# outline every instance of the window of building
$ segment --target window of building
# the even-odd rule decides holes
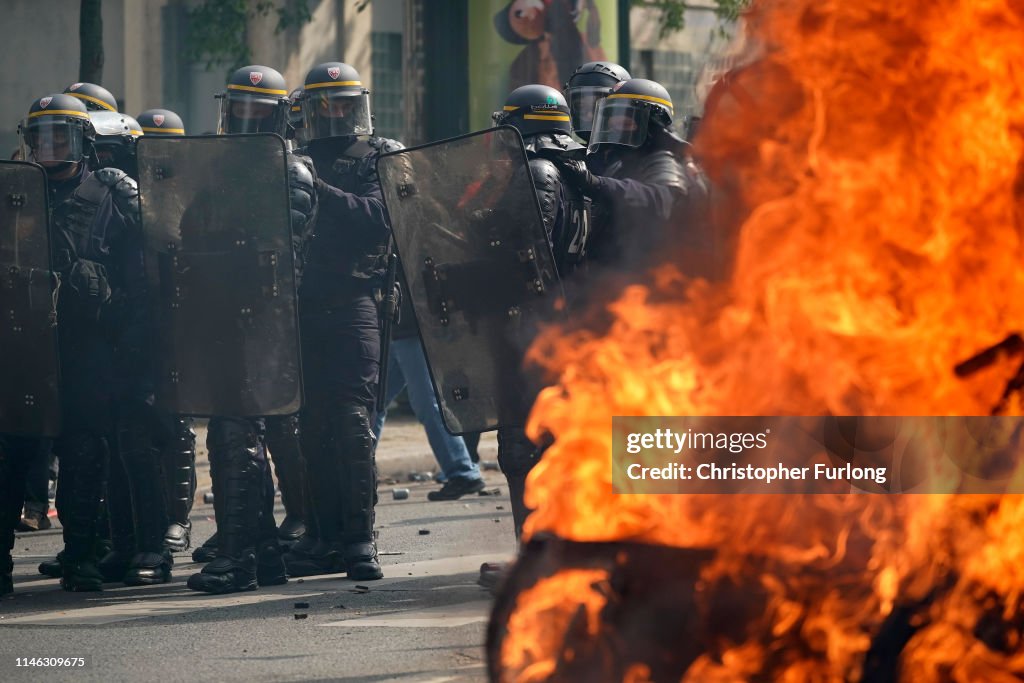
[[[402,140],[404,120],[402,107],[403,91],[403,75],[402,34],[395,32],[373,32],[371,37],[372,43],[372,52],[371,61],[373,77],[373,110],[375,117],[375,128],[378,135]]]

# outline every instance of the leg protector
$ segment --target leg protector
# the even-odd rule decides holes
[[[65,560],[75,561],[93,558],[98,529],[98,516],[103,488],[103,476],[106,468],[107,448],[105,441],[98,435],[83,431],[76,431],[61,437],[55,446],[61,463],[59,475],[57,505],[63,527],[64,549]]]
[[[99,568],[105,582],[123,582],[129,564],[136,551],[134,515],[133,511],[129,478],[119,453],[115,452],[110,459],[109,464],[106,502],[107,506],[112,548],[99,562]]]
[[[528,439],[523,428],[511,427],[498,429],[498,463],[506,477],[508,484],[517,541],[521,538],[523,524],[531,511],[525,504],[526,477],[540,458],[539,448]]]
[[[296,541],[304,534],[306,516],[301,457],[299,421],[298,416],[267,418],[267,444],[274,466],[282,496],[282,502],[285,508],[286,516],[280,527],[280,538],[284,541]]]
[[[329,411],[325,411],[319,404],[307,405],[301,416],[301,460],[308,502],[305,534],[284,556],[289,576],[293,577],[339,573],[345,571],[341,533],[341,510],[339,484],[331,456]]]
[[[199,573],[189,577],[188,586],[194,590],[212,593],[228,593],[255,589],[257,585],[255,549],[259,530],[259,517],[263,500],[264,474],[265,462],[256,423],[249,420],[230,418],[213,418],[209,426],[208,447],[215,492],[215,505],[218,521],[218,556]]]
[[[162,472],[169,523],[164,536],[164,545],[173,552],[184,552],[190,545],[191,522],[189,517],[194,499],[196,482],[195,466],[196,450],[195,444],[196,438],[191,419],[174,418],[164,420],[168,427],[165,438],[160,445]]]
[[[172,562],[171,554],[163,549],[163,537],[168,525],[160,465],[160,452],[155,443],[154,423],[139,411],[127,410],[119,417],[117,428],[117,449],[128,476],[135,527],[137,552],[131,562],[124,579],[127,585],[147,585],[169,581]]]
[[[337,406],[332,418],[331,439],[341,501],[344,558],[349,579],[358,580],[374,580],[382,578],[373,531],[375,519],[375,506],[377,502],[377,471],[375,461],[375,441],[366,407],[352,404]]]

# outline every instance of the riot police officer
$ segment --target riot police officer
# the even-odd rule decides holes
[[[88,111],[99,111],[118,112],[117,101],[110,91],[96,84],[84,82],[78,82],[69,85],[63,92],[80,100]]]
[[[594,113],[598,102],[611,93],[614,86],[621,82],[631,78],[630,74],[620,65],[610,62],[587,62],[577,68],[564,86],[564,92],[570,109],[573,132],[582,140],[588,141],[593,125]]]
[[[377,304],[388,260],[390,229],[375,166],[378,155],[403,148],[398,142],[373,135],[369,96],[356,69],[345,63],[329,62],[313,67],[306,76],[301,103],[309,145],[303,150],[312,158],[317,172],[318,220],[308,250],[300,297],[300,319],[306,402],[301,415],[302,443],[316,526],[315,534],[309,532],[285,557],[292,576],[345,571],[350,579],[374,580],[382,577],[373,530],[377,480],[370,415],[376,400],[381,341]]]
[[[584,261],[590,223],[590,200],[563,175],[557,163],[584,159],[585,148],[573,139],[569,106],[562,94],[549,86],[534,84],[520,87],[508,94],[502,112],[496,112],[493,117],[497,125],[512,125],[522,134],[529,163],[529,168],[538,198],[544,224],[560,275],[565,277]],[[528,512],[524,500],[526,476],[540,457],[541,449],[527,438],[525,431],[525,413],[521,425],[500,428],[498,432],[498,462],[508,482],[517,539]]]
[[[659,245],[686,246],[692,254],[698,255],[710,252],[709,226],[693,209],[707,197],[707,187],[699,170],[686,153],[688,144],[672,132],[674,110],[670,95],[661,84],[645,79],[631,79],[619,83],[597,105],[585,163],[577,160],[560,162],[563,171],[595,201],[595,224],[590,246],[590,261],[604,264],[613,264],[628,260],[636,264],[658,251]],[[696,257],[686,266],[691,273],[709,259]]]
[[[164,499],[168,517],[168,524],[164,537],[164,546],[172,552],[183,552],[191,546],[191,523],[189,518],[193,504],[196,489],[195,448],[196,436],[193,419],[167,415],[162,415],[157,442],[160,452],[161,475],[164,486]],[[154,136],[182,136],[186,134],[184,124],[180,116],[171,110],[155,108],[141,112],[136,119],[145,135]]]
[[[63,282],[58,301],[58,313],[63,331],[59,338],[63,385],[63,430],[53,447],[61,462],[57,505],[66,544],[61,554],[62,586],[67,590],[100,590],[103,579],[96,565],[95,549],[108,443],[113,431],[113,370],[121,316],[127,309],[119,304],[133,298],[129,291],[134,275],[127,263],[141,263],[141,254],[135,252],[139,231],[137,190],[134,181],[122,171],[108,167],[89,173],[86,162],[96,134],[84,104],[73,96],[61,94],[37,99],[19,128],[24,158],[39,163],[47,170],[52,202],[52,261]]]
[[[266,454],[266,426],[263,420],[221,416],[210,419],[207,441],[215,497],[214,502],[218,530],[215,559],[187,580],[190,589],[212,593],[226,593],[256,589],[258,585],[272,585],[288,582],[277,539],[278,530],[273,515],[274,489]],[[286,138],[290,104],[282,75],[269,67],[254,65],[236,70],[230,78],[225,92],[220,95],[220,117],[219,130],[220,134],[273,133]],[[293,235],[296,267],[300,267],[305,235],[313,220],[316,204],[311,162],[291,153],[288,160]],[[290,428],[295,420],[288,418],[267,418],[282,421],[269,432],[280,439],[271,445],[272,453],[281,462],[289,458],[298,468],[298,431]]]

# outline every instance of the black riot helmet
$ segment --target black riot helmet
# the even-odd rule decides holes
[[[593,127],[589,140],[589,148],[592,152],[597,145],[623,145],[629,147],[639,147],[646,142],[652,127],[660,127],[667,130],[671,128],[673,117],[673,106],[670,95],[665,88],[656,82],[644,79],[630,79],[616,85],[611,93],[597,104]]]
[[[41,164],[51,174],[58,174],[82,162],[89,153],[94,134],[94,130],[85,106],[80,99],[64,94],[55,94],[40,98],[34,101],[27,116],[20,124],[18,130],[21,143],[21,159]]]
[[[105,111],[116,112],[118,108],[116,100],[110,91],[98,85],[90,83],[79,82],[71,84],[64,90],[64,94],[68,94],[81,100],[89,111]]]
[[[609,94],[617,84],[631,78],[630,74],[620,65],[610,62],[588,62],[578,66],[563,88],[569,104],[574,132],[582,139],[587,140],[591,131],[597,103]]]
[[[371,135],[373,131],[368,89],[363,87],[359,74],[352,66],[339,62],[326,62],[313,67],[305,78],[301,107],[308,140],[344,136]]]
[[[302,109],[302,99],[304,91],[301,87],[292,91],[289,96],[290,104],[289,122],[290,134],[297,144],[301,146],[305,144],[306,138],[305,124]]]
[[[137,178],[136,140],[144,134],[141,126],[137,120],[130,116],[116,112],[104,111],[90,111],[89,116],[95,131],[94,149],[96,161],[99,168],[113,167],[122,170],[133,178]]]
[[[543,133],[555,133],[570,134],[572,131],[568,104],[562,94],[554,88],[538,84],[523,85],[512,91],[507,97],[502,111],[491,114],[496,125],[511,125],[518,129],[524,138]]]
[[[163,136],[182,136],[186,134],[183,121],[179,115],[170,110],[157,108],[144,111],[136,117],[141,129],[146,135]]]
[[[257,65],[241,67],[230,76],[225,92],[219,95],[220,109],[219,134],[276,133],[283,138],[287,136],[287,121],[290,104],[284,78],[279,72],[268,67]]]

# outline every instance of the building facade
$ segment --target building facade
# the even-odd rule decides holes
[[[278,30],[276,13],[248,17],[243,37],[254,62],[281,70],[291,88],[301,85],[305,72],[316,63],[335,59],[353,63],[370,89],[378,132],[413,145],[490,126],[489,113],[499,108],[510,87],[532,80],[560,87],[575,63],[596,59],[619,61],[636,76],[656,79],[669,87],[680,114],[700,114],[699,81],[707,66],[728,45],[731,28],[720,23],[711,9],[688,9],[685,30],[661,36],[658,10],[634,6],[627,0],[307,0],[312,20],[302,26]],[[205,0],[102,0],[104,63],[102,84],[116,96],[122,111],[134,115],[151,107],[165,107],[181,114],[190,134],[214,133],[217,120],[216,94],[222,91],[231,65],[197,62],[188,58],[190,12]],[[0,57],[0,149],[9,155],[17,144],[16,127],[35,97],[59,91],[79,79],[79,0],[5,0],[4,47]]]

